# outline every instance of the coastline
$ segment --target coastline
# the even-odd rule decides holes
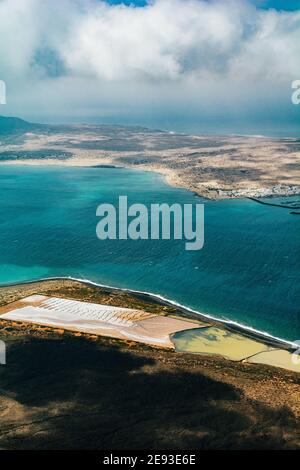
[[[1,160],[0,165],[19,166],[31,166],[54,167],[52,166],[67,167],[114,168],[119,169],[124,168],[132,170],[150,172],[156,173],[163,177],[167,184],[175,188],[184,189],[191,192],[200,197],[210,200],[240,199],[247,198],[253,200],[261,198],[284,197],[295,196],[300,195],[300,184],[276,184],[269,186],[242,188],[238,185],[228,188],[221,185],[214,184],[214,182],[196,185],[189,182],[186,177],[182,177],[175,169],[163,167],[161,165],[128,163],[125,158],[119,156],[109,155],[111,156],[103,155],[96,157],[75,156],[65,160],[61,160],[53,158],[45,159],[41,160],[37,159],[15,160]]]
[[[178,312],[180,317],[193,320],[205,321],[222,329],[225,329],[234,333],[238,333],[247,338],[259,341],[271,347],[284,349],[292,353],[299,345],[282,338],[276,337],[268,333],[251,328],[233,321],[220,319],[214,316],[197,311],[179,303],[166,298],[160,295],[149,292],[135,290],[127,288],[121,288],[99,283],[85,279],[75,278],[71,277],[52,277],[5,284],[0,285],[0,294],[2,289],[12,287],[18,287],[51,281],[73,281],[85,285],[108,290],[112,292],[127,293],[141,300],[147,301],[147,300],[160,306],[175,308]]]
[[[233,332],[237,332],[243,335],[253,339],[262,341],[272,346],[285,348],[288,350],[294,350],[295,345],[298,349],[298,344],[273,336],[266,332],[263,332],[230,320],[222,320],[217,317],[197,311],[179,303],[158,294],[130,289],[126,288],[114,287],[84,279],[80,279],[69,277],[69,279],[95,286],[113,290],[127,292],[136,295],[140,298],[150,299],[152,302],[155,301],[163,305],[177,308],[183,316],[190,319],[208,321],[220,327],[226,328]]]
[[[87,279],[75,278],[71,276],[67,277],[63,276],[61,277],[53,277],[41,278],[24,281],[5,284],[0,285],[0,289],[4,287],[16,286],[24,284],[35,284],[33,283],[54,280],[72,280],[89,285],[109,289],[114,291],[127,292],[142,298],[151,300],[151,302],[157,302],[166,306],[170,306],[179,310],[181,315],[191,319],[209,321],[216,325],[255,340],[261,341],[266,344],[275,347],[279,347],[292,352],[294,349],[299,347],[298,344],[280,337],[271,334],[266,331],[257,329],[232,320],[221,319],[217,316],[199,311],[156,293],[146,291],[142,291],[103,284]],[[84,167],[95,167],[95,159],[91,159],[87,162],[85,159],[76,160],[74,165],[74,159],[66,161],[59,161],[53,159],[41,162],[40,160],[35,159],[28,161],[1,162],[0,165],[36,166],[47,167],[45,166]],[[153,171],[128,165],[125,168],[138,171]],[[172,185],[168,179],[166,173],[156,170],[160,175],[165,178],[168,184]],[[247,197],[254,202],[274,206],[271,204]],[[191,191],[189,188],[179,186],[187,191]],[[123,168],[110,165],[109,168]],[[102,162],[101,167],[109,165]],[[194,192],[196,196],[200,195]]]

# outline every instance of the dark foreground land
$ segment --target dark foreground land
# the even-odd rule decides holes
[[[300,423],[299,374],[261,365],[234,363],[221,358],[179,353],[77,333],[73,334],[59,330],[1,320],[0,325],[0,338],[8,343],[7,366],[0,366],[0,449],[138,449],[178,449],[182,448],[211,449],[296,449],[300,447]],[[45,293],[106,303],[127,305],[170,314],[172,309],[147,302],[129,294],[86,286],[74,281],[49,281],[0,289],[0,305],[34,293]]]

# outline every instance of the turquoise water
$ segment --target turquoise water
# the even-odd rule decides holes
[[[299,316],[300,294],[300,216],[289,215],[289,210],[261,205],[249,200],[205,201],[205,244],[202,250],[193,252],[184,250],[184,241],[111,241],[99,241],[96,236],[96,208],[101,202],[116,203],[119,195],[128,195],[129,203],[138,202],[195,203],[198,199],[190,192],[168,186],[159,175],[122,169],[98,168],[68,168],[8,166],[2,165],[0,171],[0,283],[4,284],[53,276],[71,276],[113,286],[151,292],[165,297],[201,312],[212,315],[224,320],[231,320],[287,340],[300,339],[300,320]]]

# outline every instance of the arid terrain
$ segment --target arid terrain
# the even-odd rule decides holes
[[[153,130],[137,127],[111,126],[48,126],[35,125],[31,128],[25,127],[22,132],[11,136],[1,135],[1,144],[0,161],[12,164],[52,164],[86,166],[108,165],[123,166],[159,172],[164,175],[170,184],[188,189],[208,198],[253,197],[276,195],[291,195],[300,193],[300,140],[296,138],[277,139],[258,136],[193,136]]]
[[[300,449],[300,429],[299,374],[267,366],[231,362],[220,357],[178,353],[134,343],[44,327],[1,320],[0,339],[5,340],[8,346],[6,366],[0,366],[0,448],[5,449],[106,449],[135,449],[139,448],[164,449],[194,448],[199,449]],[[15,301],[25,296],[38,293],[131,307],[157,313],[174,314],[174,309],[124,292],[89,286],[70,280],[50,281],[0,288],[0,305]]]

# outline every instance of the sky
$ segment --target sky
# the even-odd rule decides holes
[[[0,115],[16,115],[35,122],[81,122],[135,124],[176,131],[201,133],[244,133],[276,135],[299,135],[300,107],[291,103],[291,82],[300,78],[300,0],[154,0],[147,2],[143,0],[128,1],[108,0],[0,0],[0,79],[7,83],[7,105],[0,105]]]
[[[295,11],[300,8],[300,0],[252,0],[252,3],[256,6],[264,9],[273,8],[279,10],[291,11]],[[106,2],[113,5],[115,4],[136,5],[134,6],[142,7],[146,6],[149,1],[145,0],[109,0]]]

